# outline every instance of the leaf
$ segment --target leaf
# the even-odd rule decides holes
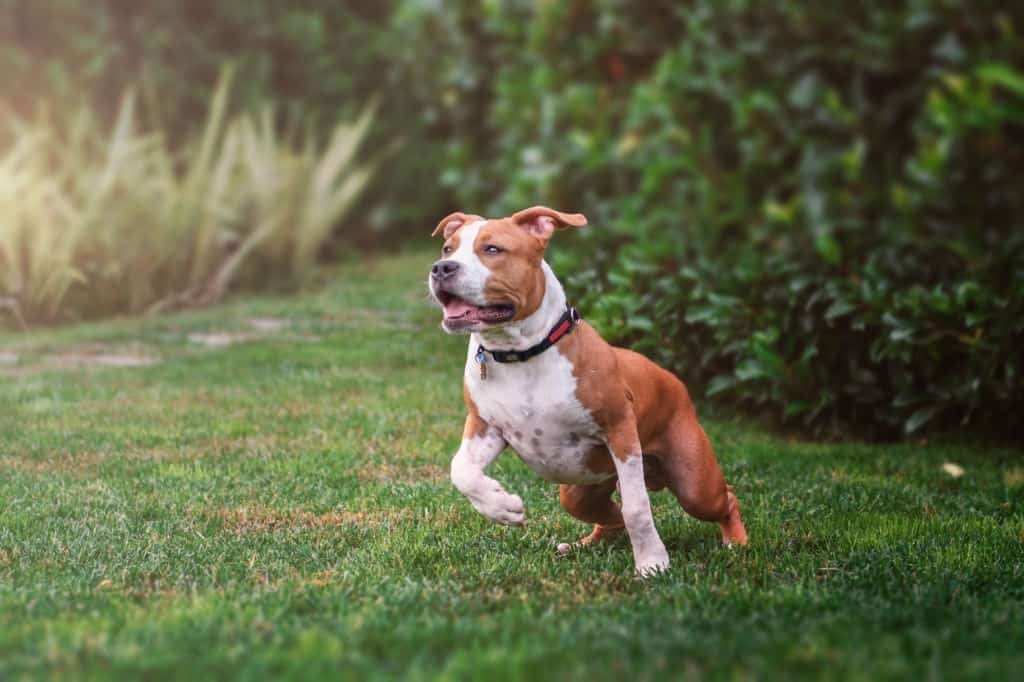
[[[717,309],[710,307],[701,307],[688,311],[685,317],[685,321],[690,324],[704,323],[714,321],[718,315]]]
[[[945,407],[942,405],[931,405],[917,409],[904,423],[904,432],[909,435],[915,432],[935,417]]]
[[[999,62],[983,64],[976,69],[976,73],[980,79],[984,82],[1001,86],[1006,89],[1019,96],[1024,97],[1024,74],[1015,70],[1008,64]]]
[[[741,381],[749,381],[765,377],[769,374],[757,359],[750,358],[737,365],[735,372],[735,376]]]
[[[833,265],[839,264],[841,257],[841,253],[839,243],[831,234],[822,232],[815,239],[815,247],[818,253],[829,263]]]
[[[955,479],[962,477],[965,473],[965,469],[961,466],[953,462],[945,462],[941,468],[946,474]]]
[[[723,392],[733,388],[738,384],[738,379],[732,375],[719,375],[712,378],[708,385],[707,391],[707,395],[712,396]]]
[[[632,315],[627,318],[626,325],[633,329],[649,332],[654,329],[654,322],[649,318],[638,315]]]
[[[817,75],[813,72],[809,72],[799,78],[790,90],[788,99],[793,106],[800,109],[806,109],[811,107],[817,98],[821,88],[820,81]]]
[[[831,321],[848,314],[856,309],[856,306],[852,303],[848,301],[840,299],[836,299],[826,310],[824,316],[826,320]]]
[[[797,416],[806,412],[810,409],[812,405],[810,401],[802,400],[787,402],[784,409],[784,415],[787,417],[792,417]]]

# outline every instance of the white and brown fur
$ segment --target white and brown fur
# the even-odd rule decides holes
[[[445,236],[445,245],[428,281],[432,294],[440,302],[454,296],[484,312],[498,310],[510,319],[470,321],[445,318],[445,331],[471,333],[464,375],[464,396],[468,412],[460,448],[450,464],[453,483],[483,516],[501,524],[522,525],[525,518],[522,500],[484,472],[509,444],[530,468],[546,479],[560,484],[560,504],[574,517],[596,525],[582,543],[589,544],[608,532],[625,527],[631,540],[637,572],[645,576],[668,568],[669,558],[652,519],[648,491],[669,488],[685,511],[699,519],[720,523],[723,543],[747,543],[737,500],[724,478],[682,381],[636,352],[609,346],[585,320],[545,352],[521,363],[487,362],[487,377],[482,378],[475,356],[479,344],[490,350],[523,350],[536,344],[555,326],[566,307],[564,291],[542,256],[555,229],[586,225],[586,217],[536,206],[499,220],[456,212],[441,221],[433,234]],[[622,501],[621,509],[610,497],[618,485]]]

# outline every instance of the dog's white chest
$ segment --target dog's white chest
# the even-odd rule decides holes
[[[481,378],[479,365],[475,359],[475,348],[471,343],[465,377],[470,396],[483,420],[500,430],[505,439],[531,469],[549,481],[564,483],[594,483],[609,478],[609,473],[595,473],[588,468],[588,455],[594,447],[603,444],[599,428],[588,410],[581,404],[576,395],[576,383],[571,363],[554,347],[524,363],[499,363],[487,358],[486,378]]]

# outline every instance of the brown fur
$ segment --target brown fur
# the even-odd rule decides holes
[[[510,229],[504,221],[493,221],[481,229],[474,245],[474,251],[491,272],[485,291],[488,302],[497,303],[510,303],[516,307],[515,321],[524,319],[538,308],[543,300],[546,288],[545,278],[540,266],[544,251],[544,242],[527,231],[516,228]],[[501,248],[502,252],[495,254],[487,254],[483,249],[490,244]]]
[[[542,303],[545,291],[545,279],[540,266],[547,240],[519,226],[510,218],[489,221],[480,231],[473,246],[477,256],[492,273],[484,293],[488,304],[512,304],[516,312],[514,319],[521,320],[533,313]],[[460,245],[459,228],[483,218],[456,212],[442,220],[434,231],[435,235],[443,230],[446,240],[442,250],[456,251]],[[502,252],[493,254],[484,251],[486,246],[498,246]]]
[[[594,448],[588,455],[587,467],[596,472],[614,472],[613,458],[644,457],[645,479],[650,489],[669,488],[685,511],[698,519],[719,522],[724,542],[747,543],[737,499],[726,483],[707,436],[700,425],[685,385],[675,376],[634,351],[610,346],[587,322],[580,322],[572,333],[562,338],[551,352],[560,352],[572,363],[577,381],[577,398],[588,409],[604,433],[608,447]],[[556,229],[587,224],[582,214],[567,214],[537,205],[506,218],[488,221],[479,233],[473,249],[492,273],[485,292],[489,302],[515,304],[517,319],[523,319],[535,312],[543,300],[545,284],[541,263],[547,243]],[[583,541],[589,543],[622,526],[622,515],[611,497],[615,485],[615,479],[595,485],[560,485],[560,503],[572,516],[595,524],[594,532]],[[453,250],[458,247],[458,228],[482,217],[457,212],[443,219],[433,233],[443,232]],[[467,392],[465,397],[469,413],[464,431],[467,437],[483,433],[487,428]],[[483,249],[492,243],[503,252],[489,255]]]
[[[483,217],[473,214],[467,214],[460,212],[455,212],[442,219],[435,228],[430,236],[436,236],[441,232],[446,240],[465,224],[485,219]]]
[[[463,395],[465,403],[467,407],[467,415],[464,427],[463,439],[470,439],[477,436],[483,435],[488,429],[488,424],[479,415],[477,407],[470,395],[468,389],[464,383],[463,388]]]
[[[577,382],[577,398],[591,413],[606,435],[611,454],[622,459],[642,453],[645,459],[645,475],[649,489],[668,487],[686,512],[699,519],[720,522],[723,532],[723,540],[745,544],[747,538],[740,519],[738,502],[726,483],[709,441],[699,423],[687,390],[678,378],[638,353],[608,345],[584,320],[554,347],[572,362]],[[568,491],[561,496],[563,501],[601,495],[604,491]],[[602,460],[592,453],[592,469],[599,472]],[[597,503],[588,499],[587,508],[594,508]],[[605,523],[594,518],[597,525]]]

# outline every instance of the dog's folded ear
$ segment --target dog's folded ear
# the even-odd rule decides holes
[[[582,214],[577,213],[571,214],[562,212],[543,206],[534,206],[515,213],[511,217],[512,221],[528,230],[531,234],[545,241],[549,239],[556,229],[562,229],[570,227],[579,227],[587,224],[587,218]]]
[[[436,236],[441,233],[446,240],[465,224],[484,219],[480,216],[460,212],[456,212],[447,216],[441,220],[433,231],[431,236]]]

